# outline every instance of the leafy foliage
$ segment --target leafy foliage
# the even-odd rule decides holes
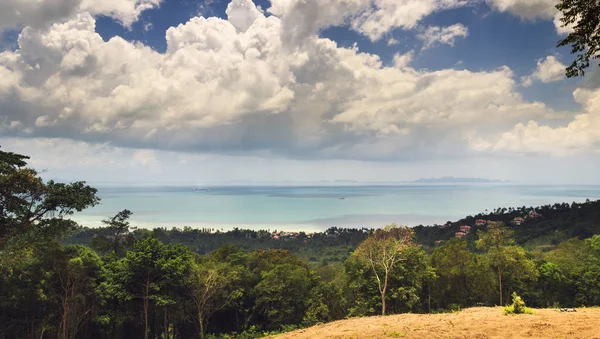
[[[377,282],[377,287],[381,297],[381,314],[385,316],[386,306],[386,297],[390,276],[399,263],[406,260],[405,251],[407,251],[414,245],[413,241],[414,233],[409,227],[399,227],[396,225],[390,225],[382,229],[378,229],[372,234],[356,249],[355,254],[357,258],[362,264],[370,269]]]
[[[134,241],[133,235],[130,231],[130,224],[128,220],[132,214],[132,212],[126,209],[119,212],[111,218],[102,221],[106,226],[106,230],[110,234],[97,234],[92,237],[90,245],[100,252],[107,253],[111,252],[118,257],[124,257],[126,249],[130,248]]]
[[[76,182],[68,184],[58,183],[51,180],[45,183],[35,170],[25,167],[28,157],[18,154],[0,151],[0,246],[5,246],[10,242],[16,242],[21,238],[38,239],[42,237],[49,237],[54,238],[63,236],[69,231],[75,229],[76,224],[64,218],[71,215],[75,212],[98,204],[99,200],[96,196],[96,190],[82,182]]]
[[[434,282],[431,290],[434,305],[436,309],[444,308],[450,305],[462,305],[462,307],[473,306],[478,302],[490,303],[489,296],[494,293],[493,288],[495,283],[493,274],[484,260],[476,254],[468,250],[468,242],[462,239],[454,238],[443,245],[436,248],[432,254],[431,259],[431,263],[432,267],[435,271],[437,278]]]
[[[520,296],[519,296],[514,292],[513,291],[512,298],[512,304],[505,307],[504,308],[504,314],[533,314],[533,312],[530,308],[526,307],[525,303]]]
[[[573,31],[558,43],[558,47],[570,45],[572,54],[578,54],[571,65],[567,67],[566,73],[567,77],[585,76],[585,71],[590,65],[590,59],[600,59],[600,2],[596,0],[561,0],[556,7],[562,12],[563,16],[561,20],[563,26],[569,27],[573,27]]]
[[[515,241],[513,236],[513,232],[505,227],[502,223],[490,223],[486,232],[480,231],[480,238],[477,243],[477,248],[488,251],[482,258],[497,272],[499,295],[499,305],[503,305],[503,290],[507,287],[506,280],[509,279],[513,286],[518,285],[526,280],[535,281],[538,273],[535,266],[534,262],[528,258],[525,251],[522,247],[514,245]],[[505,283],[503,287],[503,279]]]
[[[399,233],[393,227],[381,231],[389,234],[371,238],[377,241],[384,241],[384,244],[371,243],[367,240],[364,247],[358,249],[346,262],[346,273],[348,277],[348,289],[351,294],[348,298],[351,305],[350,316],[360,316],[377,314],[375,311],[378,307],[383,315],[388,309],[393,313],[397,313],[413,311],[423,311],[424,287],[428,282],[432,281],[435,275],[429,264],[427,256],[424,251],[410,240],[404,238],[403,245],[398,246],[397,233],[408,238],[412,233],[402,229]],[[371,258],[382,261],[378,264],[370,262],[368,251],[381,251],[372,254]],[[391,249],[399,251],[396,256],[388,254]],[[387,266],[390,262],[394,262],[394,266]],[[388,267],[387,274],[384,267]]]
[[[325,231],[309,235],[303,232],[298,232],[292,235],[277,238],[272,237],[278,231],[233,229],[225,232],[213,229],[201,229],[188,227],[167,229],[162,227],[158,227],[151,230],[139,229],[131,232],[137,240],[151,235],[165,243],[182,244],[198,254],[205,255],[227,244],[248,252],[263,250],[276,249],[286,250],[292,252],[312,265],[325,265],[329,263],[340,263],[346,260],[358,245],[365,240],[372,230],[366,229],[354,229],[333,227]],[[109,228],[82,228],[76,233],[66,239],[65,243],[92,244],[93,237],[102,238],[111,238],[113,233]]]

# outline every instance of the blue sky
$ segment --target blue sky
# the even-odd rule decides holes
[[[593,168],[598,164],[600,112],[599,73],[594,65],[586,79],[565,79],[563,69],[572,59],[568,48],[556,48],[556,44],[569,30],[557,25],[556,0],[276,0],[270,1],[233,0],[196,1],[186,0],[105,0],[45,0],[32,7],[23,0],[17,0],[1,5],[0,75],[4,80],[0,87],[0,146],[32,155],[34,165],[49,169],[49,176],[119,182],[208,182],[289,180],[310,181],[345,179],[401,181],[426,176],[470,176],[499,178],[522,182],[600,183]]]

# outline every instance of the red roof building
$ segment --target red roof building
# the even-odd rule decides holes
[[[526,219],[519,217],[517,217],[513,219],[512,223],[517,226],[522,224],[525,220]]]

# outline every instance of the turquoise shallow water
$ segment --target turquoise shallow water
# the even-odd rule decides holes
[[[99,226],[101,220],[127,208],[133,212],[132,225],[150,228],[159,226],[168,227],[176,226],[209,227],[228,229],[235,227],[255,229],[301,230],[312,231],[325,229],[332,226],[345,227],[379,227],[392,222],[405,225],[411,225],[440,223],[500,207],[534,206],[559,202],[568,202],[600,199],[600,186],[530,186],[508,185],[466,185],[351,186],[339,187],[212,187],[205,191],[194,192],[192,187],[171,187],[99,188],[99,194],[102,199],[101,205],[76,215],[74,219],[87,226]]]

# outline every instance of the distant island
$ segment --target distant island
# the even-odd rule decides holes
[[[439,178],[421,178],[410,183],[507,183],[510,181],[493,179],[479,178],[469,178],[447,177],[441,177]]]

